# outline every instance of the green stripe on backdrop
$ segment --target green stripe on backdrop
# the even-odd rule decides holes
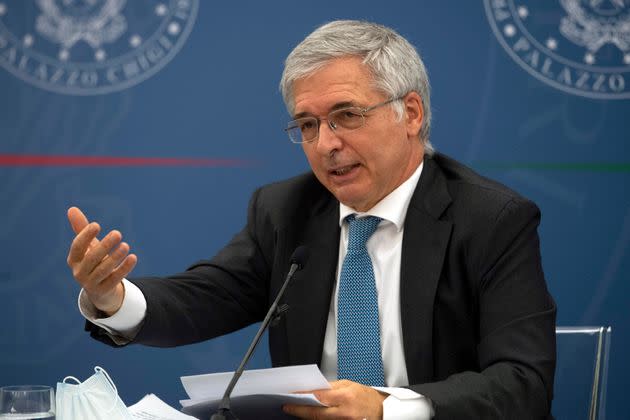
[[[480,170],[506,170],[521,169],[540,170],[563,171],[598,172],[630,172],[630,163],[622,162],[532,162],[501,162],[475,161],[471,165]]]

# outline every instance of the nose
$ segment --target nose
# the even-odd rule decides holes
[[[317,150],[320,154],[325,155],[329,155],[333,152],[341,148],[343,143],[337,134],[336,129],[337,128],[334,122],[327,121],[321,123],[319,129],[319,133],[318,138],[316,144]]]

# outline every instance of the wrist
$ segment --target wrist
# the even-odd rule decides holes
[[[110,317],[119,311],[122,305],[124,300],[125,292],[124,285],[120,281],[110,294],[104,296],[100,296],[99,299],[93,299],[88,293],[88,297],[92,302],[97,309],[106,317]]]

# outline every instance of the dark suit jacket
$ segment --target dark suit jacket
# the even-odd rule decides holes
[[[482,177],[451,159],[438,154],[426,158],[421,178],[410,203],[405,222],[401,267],[401,312],[405,360],[411,388],[431,399],[438,419],[545,419],[550,411],[555,363],[555,304],[547,290],[541,266],[537,228],[541,214],[535,205],[504,186]],[[258,189],[251,199],[246,227],[211,260],[198,262],[186,272],[166,278],[134,279],[147,298],[147,317],[134,342],[157,346],[172,346],[201,341],[239,329],[262,319],[287,275],[289,258],[298,245],[308,245],[310,256],[306,267],[296,276],[283,299],[291,308],[268,335],[273,366],[320,363],[328,311],[335,280],[339,238],[339,203],[310,173]],[[94,327],[93,336],[103,336]]]

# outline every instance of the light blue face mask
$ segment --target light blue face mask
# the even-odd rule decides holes
[[[119,396],[115,385],[105,370],[97,366],[95,370],[95,374],[83,382],[72,376],[66,377],[61,383],[57,383],[56,394],[56,420],[128,420],[132,419],[125,405]],[[76,384],[68,383],[67,380],[74,380]]]

